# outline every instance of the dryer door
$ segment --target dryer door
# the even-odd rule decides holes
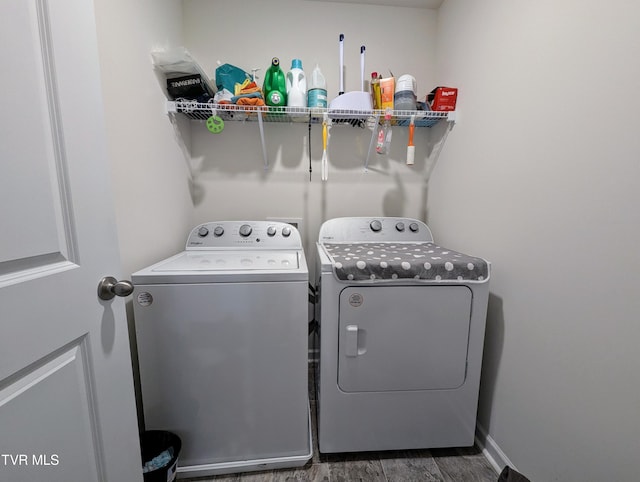
[[[472,295],[471,290],[465,286],[365,286],[345,288],[340,295],[338,385],[344,392],[360,392],[439,389],[456,389],[465,382]]]

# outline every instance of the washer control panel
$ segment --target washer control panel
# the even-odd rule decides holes
[[[359,217],[334,218],[325,222],[321,227],[319,235],[319,241],[328,243],[337,242],[433,242],[433,238],[430,230],[426,224],[421,221],[410,218],[382,217],[373,218]]]
[[[293,226],[287,223],[272,221],[222,221],[204,223],[193,228],[187,240],[186,249],[234,248],[241,247],[276,249],[302,249],[302,242],[298,230]]]

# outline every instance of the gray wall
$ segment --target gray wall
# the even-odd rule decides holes
[[[105,201],[115,203],[124,276],[183,249],[187,234],[192,227],[193,205],[191,190],[192,181],[188,156],[183,154],[182,141],[176,138],[179,133],[165,113],[165,98],[160,84],[152,68],[150,52],[156,49],[171,48],[182,44],[181,3],[174,0],[95,0],[105,111],[114,199]]]
[[[181,4],[174,0],[95,0],[96,16],[108,145],[114,199],[103,200],[114,203],[115,207],[122,266],[121,275],[129,280],[132,272],[184,249],[185,238],[193,223],[193,206],[189,157],[183,153],[183,141],[176,138],[179,133],[166,114],[164,94],[152,67],[150,54],[151,50],[174,47],[182,44]],[[128,301],[127,306],[136,395],[139,403],[140,395],[132,301]],[[139,423],[143,423],[141,406],[138,402]]]
[[[309,183],[308,132],[306,124],[265,124],[265,134],[270,167],[264,172],[258,125],[228,122],[222,134],[211,135],[202,124],[192,123],[190,152],[199,196],[195,206],[195,219],[200,222],[222,219],[263,219],[267,217],[304,218],[303,236],[309,258],[313,259],[314,246],[320,224],[327,219],[340,216],[358,216],[405,215],[423,218],[426,199],[424,179],[429,165],[431,149],[429,129],[416,129],[416,165],[412,168],[406,166],[407,127],[394,129],[391,156],[372,155],[369,172],[364,173],[364,164],[371,137],[371,130],[335,125],[330,132],[329,161],[329,180],[325,184],[320,181],[320,161],[322,154],[321,125],[313,125],[311,136],[312,179]],[[284,71],[289,70],[292,58],[300,58],[308,77],[317,62],[326,78],[329,100],[337,96],[339,83],[338,35],[345,33],[345,87],[347,91],[360,89],[360,45],[366,45],[366,77],[374,70],[387,75],[390,68],[396,76],[406,73],[414,74],[423,97],[435,84],[435,39],[437,10],[359,5],[296,0],[250,1],[243,3],[243,9],[252,13],[237,20],[238,3],[230,0],[184,0],[183,7],[185,45],[212,76],[218,61],[231,63],[247,71],[259,67],[260,86],[273,56],[279,57]],[[394,34],[386,35],[374,25],[385,25]]]
[[[590,0],[518,2],[507,0],[468,1],[446,0],[439,11],[438,50],[438,81],[460,87],[461,122],[454,128],[429,184],[429,223],[441,243],[485,256],[493,262],[493,269],[479,423],[517,468],[536,481],[570,481],[637,480],[637,458],[640,453],[640,362],[639,341],[640,199],[640,63],[638,59],[640,3],[618,0],[605,3]]]
[[[253,14],[238,17],[238,3],[230,0],[172,0],[135,2],[96,0],[97,20],[111,164],[124,273],[129,273],[182,249],[188,230],[197,223],[225,219],[304,218],[302,237],[308,250],[313,248],[320,223],[331,217],[361,215],[406,215],[425,219],[426,176],[436,159],[432,151],[442,137],[442,130],[416,129],[416,166],[405,166],[408,128],[395,128],[390,156],[372,156],[369,171],[363,170],[372,130],[337,125],[331,128],[329,154],[329,183],[320,182],[321,126],[313,125],[311,137],[312,179],[309,183],[308,133],[306,124],[265,124],[269,169],[264,170],[258,125],[228,122],[222,134],[212,136],[203,124],[165,115],[163,90],[151,68],[150,51],[185,45],[212,78],[218,61],[231,63],[248,71],[257,66],[260,85],[273,56],[280,57],[284,71],[288,70],[294,57],[302,59],[307,76],[318,62],[327,80],[330,99],[338,93],[338,34],[345,33],[345,90],[360,90],[360,45],[367,45],[366,76],[375,70],[387,75],[414,74],[422,97],[436,84],[435,65],[437,10],[298,0],[246,1],[241,8]],[[382,33],[371,25],[384,25],[391,32],[403,32],[403,36]]]

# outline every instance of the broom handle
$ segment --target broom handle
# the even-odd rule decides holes
[[[339,39],[339,59],[340,63],[339,80],[340,84],[339,95],[342,95],[344,92],[344,81],[343,77],[344,63],[344,34],[340,34]]]
[[[366,49],[364,45],[362,45],[360,51],[361,49],[361,57],[360,61],[361,73],[361,91],[365,92],[365,51]]]

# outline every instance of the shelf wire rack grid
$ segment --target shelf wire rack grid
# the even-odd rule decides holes
[[[198,120],[206,120],[213,115],[217,115],[225,121],[240,121],[257,122],[260,115],[265,122],[279,122],[283,123],[298,122],[321,124],[325,113],[334,121],[338,123],[356,125],[361,121],[375,121],[380,122],[384,121],[385,110],[344,110],[320,108],[257,106],[251,106],[228,104],[201,103],[189,100],[167,101],[167,113],[180,113],[191,119]],[[391,125],[400,126],[409,126],[412,116],[416,127],[429,127],[443,120],[452,121],[454,112],[397,110],[392,111]]]

